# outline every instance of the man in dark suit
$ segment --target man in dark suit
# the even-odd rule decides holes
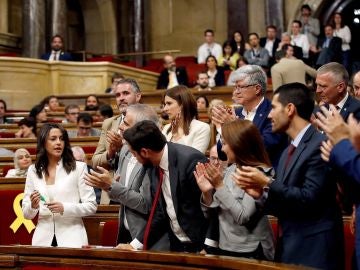
[[[203,214],[200,203],[201,192],[198,187],[193,172],[198,162],[206,162],[207,160],[203,154],[195,149],[184,145],[168,142],[160,130],[153,122],[147,121],[143,121],[124,131],[124,138],[127,142],[130,150],[137,160],[145,166],[149,166],[148,173],[151,185],[151,194],[153,199],[153,203],[148,222],[144,232],[144,237],[138,240],[144,244],[144,249],[158,239],[165,232],[167,233],[170,241],[170,250],[175,251],[179,251],[196,252],[202,250],[207,231],[208,223]]]
[[[51,52],[46,53],[41,56],[41,59],[45,60],[56,61],[72,61],[72,58],[70,54],[63,51],[63,39],[60,35],[56,35],[51,38]]]
[[[325,37],[319,38],[317,43],[316,48],[310,47],[310,50],[315,54],[317,58],[316,62],[316,66],[319,67],[330,62],[336,62],[341,63],[342,59],[341,57],[342,55],[342,42],[341,38],[333,36],[333,31],[334,31],[331,25],[326,25],[324,28]]]
[[[170,55],[165,55],[163,59],[164,70],[161,72],[159,78],[158,77],[157,89],[166,89],[171,88],[178,85],[188,85],[188,77],[186,71],[183,67],[176,67],[176,63],[174,57]]]
[[[255,124],[259,130],[263,138],[265,145],[273,166],[276,167],[282,152],[287,147],[287,136],[284,134],[274,134],[271,129],[271,120],[267,118],[268,115],[271,109],[271,102],[265,97],[267,80],[266,75],[262,68],[256,65],[247,65],[236,70],[233,76],[235,83],[233,97],[234,103],[243,106],[235,109],[234,114],[229,114],[224,107],[214,107],[212,111],[213,116],[212,120],[222,124],[228,121],[232,121],[238,118],[249,120]],[[226,155],[221,150],[222,147],[220,139],[217,143],[218,147],[219,158],[226,161]]]
[[[269,53],[270,58],[269,59],[269,67],[270,69],[274,63],[275,65],[275,54],[279,45],[280,41],[281,40],[276,37],[277,33],[277,27],[273,25],[270,25],[266,27],[266,37],[264,37],[260,38],[260,46],[266,49]]]
[[[326,105],[332,104],[338,108],[342,117],[346,122],[350,113],[353,113],[356,119],[360,120],[360,101],[349,95],[347,91],[347,87],[349,83],[349,75],[344,66],[336,62],[332,62],[322,66],[317,70],[316,83],[317,86],[316,91],[320,99],[320,102]]]
[[[360,185],[360,126],[357,120],[351,115],[350,115],[346,124],[345,122],[340,114],[332,104],[329,108],[322,107],[321,109],[322,113],[318,112],[316,121],[320,128],[325,132],[329,139],[327,142],[323,142],[321,149],[323,159],[343,172],[341,174],[349,176],[345,180],[355,181]],[[360,269],[360,237],[357,233],[355,241],[355,254],[353,262],[353,269]],[[356,232],[360,231],[360,214],[359,201],[357,204],[355,218],[355,227]],[[352,190],[355,196],[359,198],[358,191]]]
[[[327,164],[320,157],[320,146],[325,137],[311,125],[310,120],[314,107],[313,95],[306,86],[300,83],[291,83],[279,87],[275,92],[272,102],[272,109],[269,116],[272,122],[272,132],[286,132],[292,140],[290,145],[283,153],[280,159],[275,179],[270,178],[261,173],[257,168],[249,167],[240,168],[240,172],[236,177],[236,181],[244,190],[264,203],[264,211],[274,215],[278,218],[279,231],[276,255],[277,260],[285,263],[298,264],[323,269],[343,269],[344,265],[343,227],[341,213],[336,201],[336,181],[331,176],[331,171]]]

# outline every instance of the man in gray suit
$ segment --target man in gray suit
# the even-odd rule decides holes
[[[97,167],[98,172],[93,171],[85,176],[86,183],[91,186],[100,188],[108,192],[110,199],[122,204],[119,215],[119,230],[117,243],[130,243],[132,247],[141,249],[142,245],[139,246],[138,238],[142,237],[143,231],[147,221],[148,214],[150,210],[151,202],[149,177],[145,173],[146,169],[141,165],[131,153],[125,144],[119,152],[119,161],[114,180],[108,171],[102,167]],[[149,106],[142,104],[134,104],[128,106],[124,119],[119,127],[121,135],[127,129],[139,122],[145,120],[149,120],[158,125],[158,117],[155,111]],[[159,244],[153,249],[167,249],[166,241]]]

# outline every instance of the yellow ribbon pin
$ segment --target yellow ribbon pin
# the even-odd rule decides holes
[[[19,193],[14,200],[13,205],[13,209],[17,217],[10,226],[14,233],[16,233],[20,226],[21,226],[23,223],[26,228],[29,234],[35,227],[35,226],[32,221],[33,220],[28,220],[24,218],[22,210],[20,203],[21,201],[24,197],[24,193]]]

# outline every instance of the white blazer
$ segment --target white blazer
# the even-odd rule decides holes
[[[54,188],[56,192],[53,196],[52,200],[62,202],[64,207],[63,215],[57,214],[52,214],[41,200],[39,209],[32,209],[31,204],[30,195],[34,190],[38,190],[41,195],[48,201],[50,197],[45,180],[44,173],[42,178],[38,178],[34,165],[30,166],[27,175],[23,200],[22,205],[23,214],[26,219],[33,219],[39,211],[38,222],[32,240],[32,245],[41,246],[51,246],[54,233],[55,231],[58,247],[80,247],[88,244],[87,234],[82,219],[83,216],[91,215],[95,213],[97,209],[96,198],[93,188],[85,184],[84,179],[84,174],[87,170],[87,165],[82,162],[76,162],[76,169],[67,174],[63,166],[62,160],[60,161],[56,169],[55,184]]]
[[[171,130],[167,135],[166,133],[170,126],[170,124],[165,125],[163,128],[162,132],[165,136],[167,140],[172,142],[181,144],[189,146],[194,148],[205,154],[205,153],[208,148],[210,140],[211,133],[210,132],[210,128],[209,124],[203,122],[195,119],[193,119],[190,124],[189,133],[189,134],[182,137],[177,141],[172,140],[172,134]]]

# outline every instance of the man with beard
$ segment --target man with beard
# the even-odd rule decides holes
[[[297,264],[322,269],[344,269],[344,249],[342,215],[336,200],[336,180],[331,169],[321,158],[320,146],[326,137],[310,124],[310,120],[314,107],[313,93],[302,83],[290,83],[279,87],[275,92],[272,102],[272,108],[268,117],[272,120],[272,132],[285,132],[291,138],[291,143],[281,156],[275,178],[266,176],[257,168],[243,165],[234,176],[235,182],[250,195],[258,200],[258,207],[263,207],[265,213],[278,217],[278,235],[275,259],[284,263]]]
[[[158,89],[168,89],[178,85],[188,85],[188,79],[187,74],[185,69],[181,67],[176,67],[176,63],[174,57],[170,55],[165,55],[163,59],[163,63],[164,69],[161,73],[158,79],[157,88]]]
[[[197,86],[194,88],[197,89],[199,91],[209,91],[213,90],[209,87],[209,77],[207,73],[205,72],[199,72],[197,78]]]
[[[45,60],[54,61],[72,61],[72,58],[70,54],[63,51],[63,39],[60,35],[56,35],[51,38],[51,52],[46,53],[41,56],[41,59]]]
[[[116,164],[115,158],[117,153],[121,149],[122,145],[122,136],[118,132],[118,128],[120,124],[123,120],[123,113],[125,112],[128,105],[138,103],[141,97],[141,92],[139,87],[136,81],[132,79],[127,78],[120,81],[115,88],[115,95],[116,101],[120,114],[111,118],[107,119],[103,122],[102,129],[98,145],[96,150],[92,158],[92,164],[95,169],[98,165],[99,166],[112,170],[116,169],[114,165]]]

